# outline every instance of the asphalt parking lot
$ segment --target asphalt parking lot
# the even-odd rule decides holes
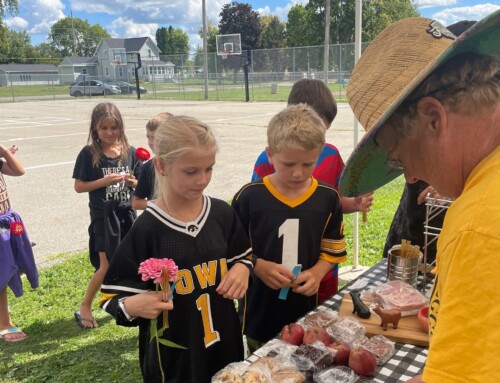
[[[89,129],[89,117],[94,106],[105,99],[101,98],[8,103],[0,103],[0,143],[5,146],[17,145],[19,150],[16,154],[28,172],[22,177],[5,177],[12,205],[23,217],[31,240],[37,244],[34,250],[37,263],[40,268],[49,265],[64,253],[71,253],[87,249],[89,216],[87,193],[77,194],[73,188],[72,172],[77,154],[86,143]],[[285,107],[286,103],[266,102],[261,103],[145,100],[114,100],[124,117],[126,134],[131,145],[147,147],[145,124],[153,116],[160,112],[167,111],[176,115],[191,115],[207,123],[213,128],[218,139],[219,151],[212,181],[207,190],[207,194],[226,200],[230,199],[239,188],[250,179],[255,159],[266,145],[266,127],[269,120],[275,113]],[[354,117],[347,104],[339,104],[339,112],[332,126],[327,132],[327,141],[337,145],[345,162],[353,148],[353,135]],[[359,137],[364,133],[360,127]]]

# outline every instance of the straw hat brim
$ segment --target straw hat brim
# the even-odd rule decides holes
[[[434,71],[446,61],[460,54],[469,52],[500,56],[500,9],[478,22],[454,41],[445,37],[437,42],[429,41],[429,25],[437,23],[430,19],[418,18],[404,19],[392,24],[379,34],[366,50],[353,71],[347,91],[348,100],[355,116],[367,132],[354,150],[347,162],[341,177],[339,191],[343,196],[358,196],[375,190],[401,175],[402,171],[393,169],[387,166],[387,154],[375,142],[375,137],[378,131],[405,99]]]

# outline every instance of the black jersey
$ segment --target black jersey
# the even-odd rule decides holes
[[[134,157],[135,147],[130,147],[128,155],[123,163],[118,156],[113,158],[103,155],[96,166],[92,166],[92,155],[89,146],[85,146],[80,152],[77,157],[73,173],[73,178],[86,182],[93,181],[103,178],[106,174],[117,173],[130,173],[134,168],[134,174],[138,175],[140,170],[141,162]],[[104,202],[112,200],[123,202],[131,202],[132,188],[126,186],[124,182],[119,183],[94,190],[89,193],[89,206],[91,219],[103,217]]]
[[[173,259],[179,268],[178,279],[174,293],[174,309],[169,312],[170,327],[164,332],[163,337],[188,348],[185,350],[161,346],[161,354],[167,382],[200,383],[209,382],[214,374],[229,363],[244,359],[241,327],[233,300],[224,298],[215,291],[226,271],[239,261],[251,267],[251,250],[247,236],[235,212],[226,202],[204,196],[204,206],[202,212],[194,222],[186,223],[175,220],[150,201],[144,214],[141,214],[115,253],[102,286],[103,298],[102,307],[114,316],[121,325],[139,325],[139,355],[144,381],[149,383],[162,381],[155,342],[150,342],[149,320],[140,319],[127,323],[117,305],[117,298],[155,289],[153,281],[142,281],[138,273],[139,263],[152,257]],[[162,325],[161,314],[158,319],[158,327]]]
[[[137,186],[134,192],[134,196],[139,197],[137,198],[152,200],[154,194],[155,172],[154,165],[152,160],[147,161],[149,162],[144,163],[141,169],[138,180]]]
[[[339,195],[334,188],[313,178],[310,188],[299,198],[291,200],[277,191],[270,182],[268,176],[263,179],[247,184],[235,195],[232,204],[238,215],[250,238],[253,252],[255,257],[282,264],[290,270],[296,265],[302,265],[302,270],[310,269],[321,258],[333,263],[346,261],[345,241],[343,234],[343,218]],[[245,298],[244,331],[246,335],[263,343],[276,335],[284,325],[293,322],[317,306],[317,296],[308,297],[289,291],[286,301],[278,299],[279,290],[270,289],[259,278],[254,278]]]

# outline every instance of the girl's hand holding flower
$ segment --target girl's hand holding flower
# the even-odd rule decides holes
[[[155,319],[165,310],[172,310],[174,306],[173,301],[163,302],[162,293],[160,292],[147,292],[127,297],[123,302],[129,314],[133,316],[141,317],[147,319]]]

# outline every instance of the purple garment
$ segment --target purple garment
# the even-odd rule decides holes
[[[11,289],[16,297],[22,296],[23,292],[21,274],[25,273],[29,281],[32,288],[38,288],[38,273],[35,262],[31,244],[25,228],[23,234],[19,235],[11,235],[10,226],[12,222],[22,222],[21,217],[10,209],[0,217],[0,289],[3,290],[7,284]]]

